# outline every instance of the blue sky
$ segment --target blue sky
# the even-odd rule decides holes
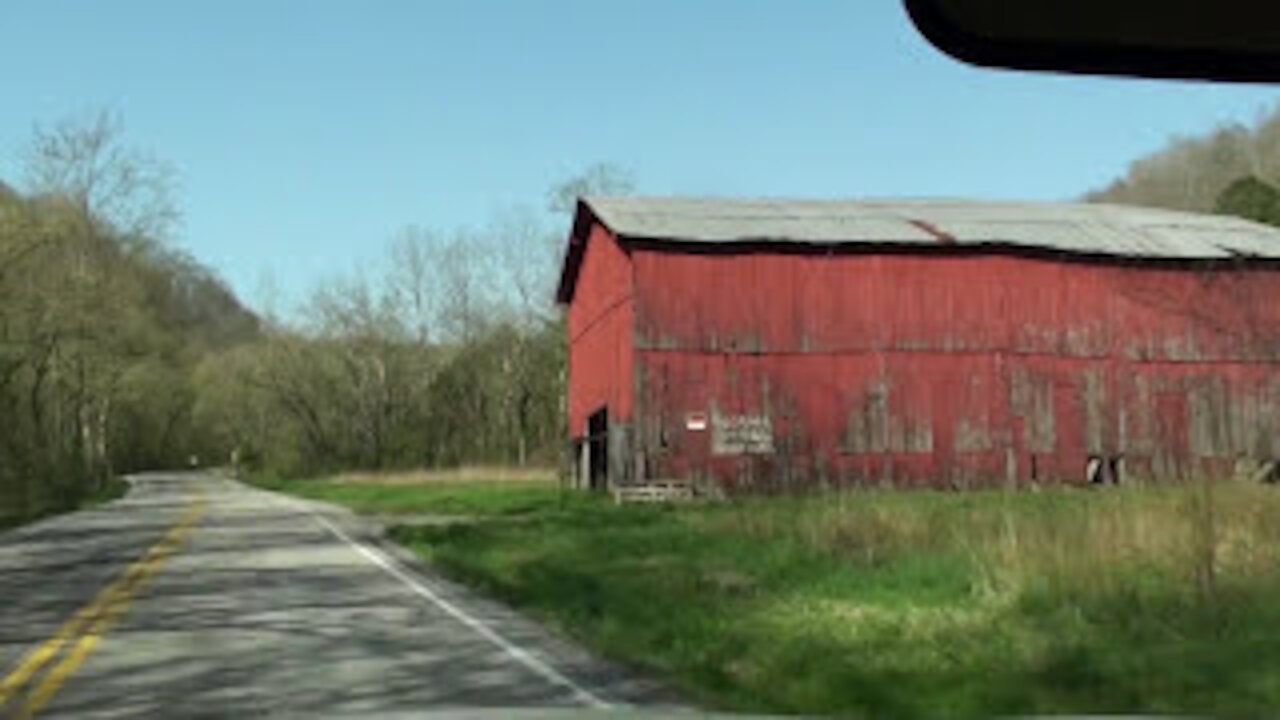
[[[215,2],[8,0],[0,17],[0,62],[6,70],[0,97],[0,178],[20,180],[17,158],[34,125],[107,108],[122,116],[129,140],[168,160],[179,172],[184,223],[176,242],[216,269],[251,303],[269,273],[288,301],[319,279],[377,261],[394,231],[411,223],[443,228],[481,224],[504,208],[541,205],[548,187],[594,161],[613,162],[631,171],[644,193],[818,196],[951,196],[1068,199],[1110,180],[1174,133],[1195,133],[1228,121],[1250,121],[1280,98],[1277,88],[1054,76],[975,69],[942,56],[917,35],[898,2],[891,0],[732,2],[728,0],[494,1],[219,0]]]

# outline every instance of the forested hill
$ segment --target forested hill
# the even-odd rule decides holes
[[[120,225],[94,209],[91,197],[70,190],[25,196],[0,183],[0,428],[0,522],[71,506],[98,489],[113,471],[175,465],[203,447],[193,427],[193,370],[207,354],[259,339],[259,322],[212,272],[197,262],[131,227]]]
[[[1280,185],[1280,106],[1250,125],[1228,124],[1199,136],[1174,138],[1161,150],[1132,162],[1125,175],[1104,188],[1087,193],[1085,199],[1092,202],[1107,202],[1239,215],[1274,224],[1280,221],[1280,195],[1275,191]]]

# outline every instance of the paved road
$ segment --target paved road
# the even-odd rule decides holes
[[[435,576],[361,529],[360,520],[331,506],[294,500],[202,473],[136,476],[131,493],[110,506],[60,517],[0,535],[0,674],[0,716],[20,717],[27,709],[42,717],[248,717],[264,715],[384,717],[446,709],[454,716],[470,716],[466,708],[610,707],[669,702],[670,696],[655,686],[609,666],[505,608],[483,600]]]

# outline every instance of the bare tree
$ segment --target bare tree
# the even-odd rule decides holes
[[[465,345],[474,341],[498,313],[494,304],[496,287],[493,282],[492,265],[494,259],[491,245],[485,242],[482,235],[464,230],[456,232],[444,245],[438,259],[440,295],[442,299],[440,321],[448,339]]]
[[[1280,113],[1260,118],[1251,128],[1238,124],[1225,124],[1199,137],[1174,136],[1161,150],[1132,162],[1124,175],[1103,189],[1085,194],[1085,200],[1142,205],[1211,213],[1219,195],[1229,185],[1241,177],[1252,176],[1274,182],[1280,148]]]
[[[147,324],[139,316],[147,302],[142,270],[130,257],[147,255],[151,242],[170,230],[177,214],[171,199],[172,177],[165,165],[123,145],[120,121],[104,111],[82,122],[65,121],[48,128],[36,128],[26,159],[28,182],[38,200],[32,204],[61,263],[45,277],[57,286],[48,293],[46,327],[57,327],[48,373],[53,382],[67,386],[63,398],[67,399],[84,476],[101,482],[111,471],[111,436],[123,379],[131,361],[127,352],[134,330]]]
[[[119,118],[104,110],[82,120],[67,119],[48,127],[37,126],[26,160],[29,190],[34,193],[62,195],[71,199],[85,216],[106,222],[120,235],[133,238],[161,239],[169,234],[178,220],[178,213],[173,198],[175,179],[172,167],[145,153],[123,144],[123,126]]]
[[[583,196],[597,194],[606,195],[625,194],[635,191],[635,181],[633,175],[628,171],[614,164],[608,163],[596,163],[589,166],[580,173],[562,182],[551,189],[548,196],[548,209],[553,213],[560,215],[572,212],[577,199]]]
[[[431,342],[438,331],[442,301],[440,286],[440,269],[437,262],[441,244],[439,236],[418,225],[412,225],[403,229],[392,241],[389,253],[391,264],[388,274],[389,287],[405,325],[410,328],[417,343],[424,347]]]
[[[513,208],[501,214],[486,227],[486,235],[496,262],[493,268],[493,280],[516,322],[527,327],[537,322],[551,319],[554,315],[553,293],[564,239],[562,234],[549,228],[545,221],[528,208]]]

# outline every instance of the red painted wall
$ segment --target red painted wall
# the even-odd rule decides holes
[[[635,256],[639,342],[641,346],[743,352],[797,352],[887,349],[953,351],[997,350],[1082,356],[1122,355],[1174,360],[1249,357],[1253,331],[1280,320],[1276,270],[1206,272],[999,255],[911,254],[688,253],[637,248]]]
[[[588,236],[579,276],[568,311],[569,360],[568,409],[571,438],[586,435],[587,418],[602,406],[607,405],[611,424],[631,419],[633,390],[633,271],[631,258],[618,244],[610,232],[599,225],[593,225]]]
[[[992,254],[795,252],[705,253],[648,245],[634,247],[636,451],[646,454],[649,476],[713,477],[729,485],[825,482],[966,485],[1036,481],[1082,481],[1088,454],[1123,455],[1126,473],[1167,476],[1221,470],[1242,454],[1280,453],[1280,376],[1274,368],[1280,345],[1280,271],[1258,268],[1219,271]],[[774,452],[714,455],[712,430],[687,430],[687,414],[768,417]],[[628,362],[616,364],[615,386],[631,377],[630,344],[622,337]],[[580,285],[594,273],[585,267]]]

